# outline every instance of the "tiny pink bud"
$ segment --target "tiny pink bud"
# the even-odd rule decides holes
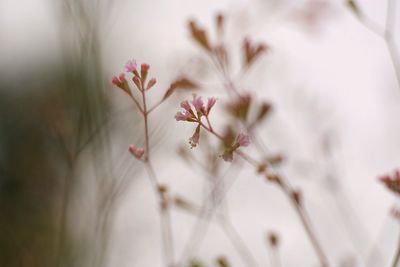
[[[149,65],[144,63],[145,64],[141,64],[141,70],[142,72],[145,71],[147,72],[149,70],[150,66]]]
[[[121,83],[126,82],[125,75],[126,74],[122,73],[119,75],[119,79]]]
[[[188,101],[186,100],[182,102],[181,102],[180,106],[184,109],[189,112],[191,111],[191,107]]]
[[[189,112],[185,110],[186,111],[178,112],[176,113],[175,118],[178,121],[186,121],[193,116],[189,113]]]
[[[128,149],[130,153],[138,159],[141,159],[144,154],[144,150],[143,148],[139,148],[133,145],[130,145]]]
[[[239,143],[239,146],[245,147],[249,145],[250,144],[250,140],[249,136],[241,133],[237,136],[237,140],[236,141],[238,145]]]
[[[203,112],[204,110],[204,104],[201,98],[202,97],[198,97],[194,95],[193,98],[193,100],[191,102],[195,108],[196,111],[199,112]]]
[[[132,79],[134,83],[139,90],[142,90],[142,87],[140,79],[136,76],[135,75]]]
[[[120,84],[120,81],[118,77],[117,76],[113,76],[112,80],[112,84],[113,84],[117,86],[121,85]]]
[[[208,98],[207,109],[207,115],[208,115],[212,107],[214,106],[216,102],[216,98],[212,97],[210,98]]]
[[[112,79],[112,84],[113,84],[125,91],[126,93],[131,94],[128,83],[127,82],[123,73],[122,73],[118,76],[114,76]]]
[[[147,77],[148,71],[150,67],[148,64],[142,64],[141,67],[141,72],[140,77],[143,85],[144,85]]]
[[[119,87],[121,87],[126,81],[124,73],[122,73],[118,76],[113,76],[112,81],[113,84]]]
[[[137,67],[137,64],[135,60],[133,59],[131,60],[130,60],[126,63],[125,68],[126,72],[132,72],[136,71]]]
[[[157,80],[155,78],[151,78],[153,79],[150,79],[147,85],[146,90],[148,90],[154,86],[156,84]]]

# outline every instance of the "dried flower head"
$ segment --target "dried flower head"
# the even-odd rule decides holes
[[[391,174],[388,174],[381,176],[378,178],[381,182],[385,184],[386,187],[390,190],[395,193],[400,194],[400,169],[396,170]]]
[[[196,147],[199,143],[200,133],[200,126],[199,124],[196,128],[196,129],[193,135],[189,139],[189,143],[191,147],[192,148]]]

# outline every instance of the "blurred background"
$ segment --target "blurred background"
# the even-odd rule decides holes
[[[243,37],[268,44],[270,51],[236,82],[259,99],[271,102],[274,110],[259,132],[271,152],[284,156],[281,167],[295,188],[300,188],[315,230],[332,266],[389,266],[396,247],[399,234],[398,221],[389,214],[397,199],[376,181],[378,176],[400,167],[400,85],[399,46],[400,6],[396,1],[282,0],[171,0],[167,1],[153,0],[0,0],[0,266],[10,267],[19,266],[163,266],[160,224],[157,201],[142,165],[128,153],[127,145],[144,143],[141,118],[125,94],[111,85],[112,76],[121,72],[128,58],[150,64],[150,76],[158,78],[150,102],[155,104],[176,77],[192,77],[203,84],[201,95],[218,97],[217,107],[226,97],[207,57],[191,39],[187,25],[189,19],[194,19],[207,29],[212,29],[215,14],[222,11],[226,18],[225,42],[232,57],[233,68],[238,68]],[[238,167],[224,177],[229,190],[217,215],[201,225],[201,233],[187,258],[198,261],[195,266],[218,266],[214,259],[224,255],[233,266],[318,266],[318,261],[295,213],[282,192],[256,175],[253,169]],[[181,101],[191,96],[189,92],[174,95],[152,114],[150,124],[154,165],[162,183],[168,186],[170,195],[201,205],[210,179],[199,166],[182,159],[182,153],[204,160],[207,151],[189,148],[187,141],[193,131],[192,127],[173,120]],[[183,254],[197,221],[196,216],[173,206],[171,213],[175,255],[178,260]],[[222,108],[216,107],[213,116],[216,125],[225,121]],[[268,240],[268,232],[278,236],[278,253]],[[229,170],[229,164],[221,163],[220,169]]]

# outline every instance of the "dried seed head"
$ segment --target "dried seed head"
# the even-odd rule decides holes
[[[267,239],[269,243],[272,247],[278,247],[279,243],[279,239],[278,235],[274,232],[269,232],[267,235]]]

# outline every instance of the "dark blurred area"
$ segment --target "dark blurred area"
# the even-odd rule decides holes
[[[94,1],[64,1],[59,5],[53,5],[60,19],[62,61],[44,58],[42,62],[36,62],[33,68],[16,73],[14,77],[7,77],[0,73],[0,266],[30,266],[34,267],[59,266],[88,266],[84,259],[88,253],[88,245],[96,235],[96,226],[91,226],[95,233],[77,238],[71,231],[71,223],[76,219],[72,217],[71,199],[83,182],[88,183],[89,178],[81,175],[77,170],[91,168],[101,171],[107,167],[97,164],[105,154],[108,136],[107,123],[108,106],[105,97],[105,79],[102,68],[99,29],[95,26],[100,18]],[[95,178],[96,191],[101,189],[102,178]],[[98,210],[94,207],[93,216],[100,216]]]

